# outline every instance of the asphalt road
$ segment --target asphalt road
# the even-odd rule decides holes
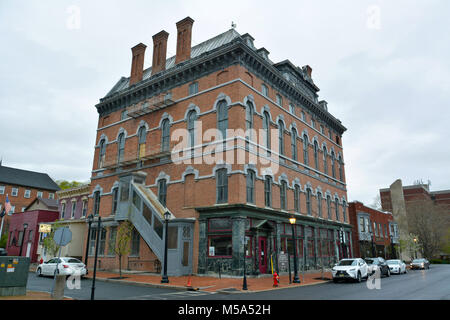
[[[360,283],[336,283],[331,282],[322,284],[300,287],[287,288],[254,293],[223,294],[200,291],[184,291],[162,288],[154,288],[99,281],[96,281],[96,287],[95,294],[96,300],[222,300],[334,300],[450,300],[450,265],[432,265],[429,270],[415,270],[403,275],[392,275],[388,278],[383,276],[380,280],[378,289],[374,281],[364,281]],[[89,279],[82,279],[80,289],[65,289],[65,295],[77,299],[85,300],[90,299],[92,281]],[[44,291],[51,292],[53,278],[39,278],[30,272],[27,288],[29,290]],[[372,286],[370,290],[367,285]]]

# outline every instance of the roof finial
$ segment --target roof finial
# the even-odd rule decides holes
[[[231,27],[233,29],[237,28],[236,27],[236,22],[235,24],[232,20]]]

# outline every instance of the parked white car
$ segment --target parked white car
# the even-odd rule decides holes
[[[35,273],[39,276],[45,275],[54,276],[56,271],[57,263],[58,263],[58,274],[65,275],[74,275],[72,274],[83,276],[87,275],[87,270],[85,264],[79,260],[75,258],[69,257],[61,257],[58,262],[58,258],[54,258],[40,264],[38,266]]]
[[[391,273],[401,274],[403,273],[407,273],[407,270],[406,265],[402,260],[396,259],[390,259],[392,260],[387,260],[386,262],[388,265]]]
[[[368,270],[368,265],[363,259],[359,258],[349,258],[347,259],[343,259],[338,262],[332,269],[332,273],[333,281],[337,282],[342,279],[343,280],[349,280],[347,279],[355,280],[360,283],[363,278],[367,279],[369,275]]]

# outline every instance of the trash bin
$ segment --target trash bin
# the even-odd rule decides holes
[[[10,256],[0,256],[0,296],[7,296],[26,295],[26,288],[28,279],[30,262],[30,258],[26,257]]]

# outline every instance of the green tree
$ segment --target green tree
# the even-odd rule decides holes
[[[8,238],[9,230],[9,222],[4,222],[3,230],[2,233],[3,233],[0,239],[0,248],[6,248]],[[1,223],[1,217],[0,219],[0,225]],[[4,219],[7,217],[3,217]]]
[[[56,182],[61,189],[63,190],[72,188],[81,186],[85,184],[86,183],[75,181],[70,181],[72,182],[65,180],[57,180]]]
[[[60,246],[57,245],[54,240],[55,231],[62,226],[61,220],[57,220],[52,224],[52,228],[50,234],[45,237],[43,241],[43,246],[46,250],[51,255],[54,257],[56,256],[59,250]]]
[[[132,234],[133,226],[129,221],[124,221],[118,228],[116,241],[116,245],[114,249],[115,254],[117,254],[119,258],[119,277],[122,278],[122,257],[130,253],[131,249],[130,243]]]

